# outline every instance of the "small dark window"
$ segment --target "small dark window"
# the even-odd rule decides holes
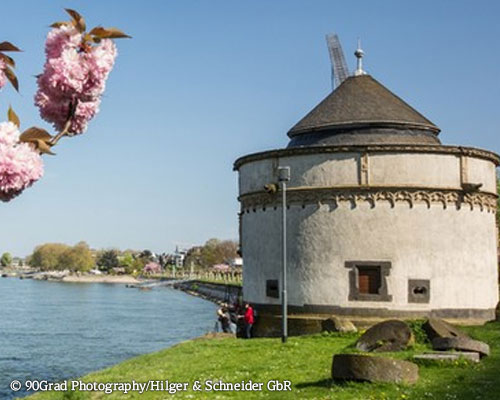
[[[361,265],[357,266],[358,272],[358,285],[359,293],[364,294],[378,294],[381,286],[381,273],[380,266],[364,266]]]
[[[427,291],[428,290],[424,287],[422,286],[418,286],[413,289],[413,294],[418,295],[425,295]]]
[[[388,287],[387,278],[390,274],[391,262],[385,261],[345,261],[345,267],[349,269],[349,294],[348,299],[352,301],[392,301],[392,296],[388,292]]]
[[[266,296],[269,297],[275,298],[279,298],[279,289],[278,280],[267,280],[266,283]]]
[[[412,279],[408,279],[408,303],[430,303],[430,280]]]

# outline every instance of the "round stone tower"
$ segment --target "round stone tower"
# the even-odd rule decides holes
[[[281,223],[282,205],[280,192],[270,193],[263,186],[278,183],[278,167],[290,167],[291,177],[287,192],[288,303],[290,334],[320,330],[319,321],[331,315],[342,316],[361,323],[380,318],[416,318],[432,316],[468,323],[480,323],[493,319],[498,299],[496,201],[496,168],[500,160],[495,153],[474,148],[441,145],[438,136],[440,129],[369,75],[359,74],[347,79],[289,131],[290,142],[287,148],[248,155],[237,159],[233,167],[239,172],[240,230],[241,249],[244,261],[243,288],[244,300],[254,304],[259,316],[256,335],[278,335],[280,331]]]

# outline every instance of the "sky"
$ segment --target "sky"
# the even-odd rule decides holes
[[[130,248],[172,252],[177,244],[183,247],[203,243],[210,238],[238,239],[237,173],[231,169],[238,156],[287,146],[286,132],[331,91],[330,64],[324,35],[333,32],[339,34],[350,70],[354,70],[357,37],[363,42],[365,70],[440,127],[443,144],[460,144],[488,149],[500,153],[499,71],[500,1],[403,1],[261,0],[245,1],[223,0],[140,0],[65,1],[20,0],[3,4],[0,41],[9,40],[25,51],[15,55],[21,89],[19,94],[7,86],[0,93],[0,116],[5,116],[10,103],[21,118],[22,129],[34,125],[51,129],[40,117],[32,99],[37,87],[34,76],[43,70],[45,37],[52,22],[67,19],[63,8],[75,8],[86,18],[88,26],[116,26],[133,36],[132,40],[117,40],[119,54],[102,101],[100,113],[92,120],[86,133],[74,138],[64,138],[55,149],[57,156],[44,156],[45,176],[12,202],[0,203],[0,252],[8,251],[17,256],[29,255],[35,246],[49,241],[73,244],[84,239],[92,248]]]

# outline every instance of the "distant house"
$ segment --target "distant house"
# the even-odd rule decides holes
[[[233,268],[242,268],[243,266],[243,259],[240,257],[236,257],[230,261],[230,266]]]
[[[179,249],[178,245],[177,247],[176,245],[175,253],[173,255],[173,259],[174,265],[178,268],[180,268],[184,266],[184,264],[188,251],[184,249]]]
[[[11,262],[10,266],[13,267],[18,267],[23,266],[23,259],[18,257],[14,257]]]

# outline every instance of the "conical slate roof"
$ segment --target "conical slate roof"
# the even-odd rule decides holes
[[[342,84],[322,101],[289,131],[288,135],[292,140],[289,146],[313,145],[319,137],[321,144],[329,144],[398,143],[439,143],[437,136],[441,130],[421,114],[369,75],[359,75],[347,78]]]

